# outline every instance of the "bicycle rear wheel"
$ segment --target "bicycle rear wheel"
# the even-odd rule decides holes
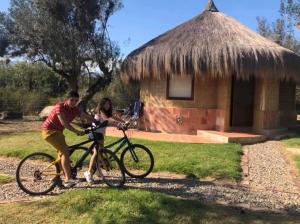
[[[45,153],[33,153],[24,158],[19,164],[16,171],[16,179],[19,187],[26,193],[30,195],[44,195],[48,193],[53,190],[58,183],[60,179],[60,168],[53,157]]]
[[[121,163],[126,174],[127,174],[131,177],[136,178],[143,178],[150,174],[152,172],[154,165],[154,158],[151,152],[146,146],[137,144],[133,144],[125,149],[122,153],[121,156]]]
[[[116,155],[108,149],[103,148],[99,150],[96,166],[100,176],[102,176],[103,180],[108,186],[113,187],[121,187],[124,185],[125,181],[125,174],[122,168],[120,161]]]

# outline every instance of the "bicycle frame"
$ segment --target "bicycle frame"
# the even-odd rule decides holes
[[[119,152],[126,144],[130,146],[131,145],[132,145],[127,136],[123,137],[120,139],[106,146],[103,147],[106,148],[110,148],[118,144],[120,145],[113,151],[115,154]]]
[[[83,142],[69,147],[70,151],[70,157],[75,151],[75,150],[88,143],[93,142],[93,143],[86,151],[77,162],[73,168],[72,166],[72,171],[75,170],[77,170],[77,168],[81,167],[81,166],[84,161],[96,146],[98,149],[98,143],[96,141],[92,140],[88,140]]]
[[[116,141],[108,145],[104,146],[104,148],[108,148],[109,149],[114,146],[118,144],[120,145],[113,151],[116,154],[127,144],[129,147],[133,145],[132,144],[129,139],[124,130],[122,130],[122,131],[124,135],[125,136]]]
[[[118,144],[120,145],[113,151],[115,155],[116,154],[127,144],[129,148],[130,146],[130,152],[135,162],[139,162],[139,160],[134,150],[131,150],[131,146],[133,145],[130,141],[124,130],[122,130],[122,131],[124,135],[125,136],[116,141],[106,146],[104,146],[104,148],[108,148],[109,149],[114,146]]]
[[[90,153],[91,155],[92,150],[96,147],[98,148],[99,144],[98,145],[97,141],[91,140],[87,140],[83,142],[75,145],[69,146],[70,152],[70,157],[76,150],[76,149],[80,148],[84,145],[93,142],[93,143],[86,151],[76,163],[74,167],[72,167],[72,172],[76,170],[77,170],[77,168],[81,167],[83,162],[87,158]],[[124,135],[125,136],[116,141],[108,145],[104,146],[104,148],[108,148],[109,149],[114,146],[118,144],[120,145],[113,151],[116,155],[125,145],[128,145],[128,147],[132,146],[132,144],[126,134],[124,130],[122,130]],[[130,150],[131,154],[136,162],[138,162],[138,159],[134,151],[132,150]],[[59,162],[60,160],[61,159],[56,159],[50,166],[55,164]],[[61,174],[57,174],[58,177]],[[82,147],[85,148],[87,147]]]

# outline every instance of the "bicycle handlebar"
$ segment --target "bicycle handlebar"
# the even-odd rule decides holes
[[[107,127],[108,123],[108,121],[105,121],[101,123],[99,122],[96,123],[96,126],[91,126],[84,130],[85,134],[88,134],[96,130],[97,129]],[[126,123],[121,123],[117,125],[117,129],[120,130],[125,131],[129,129],[129,126],[132,124],[129,122],[124,122]]]
[[[128,130],[129,127],[131,123],[129,122],[125,122],[127,123],[120,123],[117,128],[119,129],[117,130],[121,130],[124,131]]]
[[[108,125],[108,121],[107,120],[103,122],[102,123],[98,121],[94,123],[97,125],[95,126],[91,126],[88,128],[84,130],[85,134],[88,134],[92,132],[97,129],[106,127]]]

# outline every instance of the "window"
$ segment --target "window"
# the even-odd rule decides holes
[[[168,77],[167,86],[167,99],[189,100],[193,100],[194,98],[194,80],[193,76],[187,75],[189,76],[180,76],[174,75],[176,76]]]

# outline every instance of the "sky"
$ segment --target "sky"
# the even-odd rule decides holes
[[[201,13],[209,0],[123,0],[124,7],[118,11],[110,18],[109,25],[109,32],[111,39],[119,44],[123,56],[124,56],[157,36],[186,21]],[[279,12],[280,0],[214,0],[217,7],[220,11],[236,19],[253,30],[257,31],[257,16],[265,17],[271,22],[278,18]],[[6,11],[9,7],[10,0],[0,0],[0,11]]]

